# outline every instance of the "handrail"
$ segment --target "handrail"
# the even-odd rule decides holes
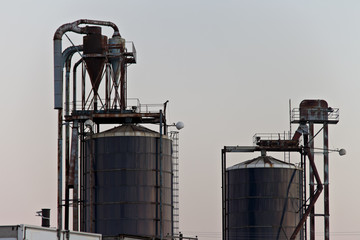
[[[325,109],[317,108],[305,108],[307,109],[294,108],[291,112],[291,121],[300,121],[303,114],[304,115],[309,115],[307,116],[311,119],[308,120],[314,120],[333,121],[339,121],[339,108],[323,108]]]
[[[127,101],[128,101],[128,105],[126,109],[127,110],[131,110],[137,113],[157,113],[161,110],[164,110],[164,104],[142,104],[138,98],[128,98]],[[73,107],[72,111],[80,110],[93,110],[92,105],[92,101],[88,102],[84,107],[86,109],[82,109],[82,104],[81,100],[76,102],[72,102],[71,105]],[[104,99],[100,99],[101,103],[102,102],[106,101]],[[99,110],[105,110],[101,108],[100,108]],[[112,99],[110,100],[115,100],[113,99]],[[75,110],[74,108],[75,105]]]

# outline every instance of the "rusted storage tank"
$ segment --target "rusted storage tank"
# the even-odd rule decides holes
[[[301,217],[301,189],[302,170],[296,166],[263,154],[263,155],[257,158],[243,162],[227,168],[226,173],[227,177],[226,186],[226,224],[225,228],[226,234],[226,239],[252,239],[283,240],[287,239],[291,236]],[[300,239],[300,233],[296,239]]]
[[[162,150],[162,161],[160,165],[160,137],[159,133],[138,125],[127,124],[94,135],[86,140],[84,182],[83,226],[83,231],[100,233],[107,237],[125,235],[145,236],[153,238],[159,237],[161,231],[163,236],[172,235],[172,177],[171,140],[164,135],[161,140]],[[160,179],[162,174],[162,188]]]

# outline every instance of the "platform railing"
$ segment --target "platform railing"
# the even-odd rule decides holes
[[[291,121],[293,122],[297,122],[303,119],[308,120],[319,121],[323,121],[338,122],[339,120],[339,108],[305,108],[307,109],[294,108],[291,113]]]

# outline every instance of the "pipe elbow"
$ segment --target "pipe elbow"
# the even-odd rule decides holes
[[[80,19],[79,21],[78,19],[79,24],[89,24],[102,26],[106,26],[111,27],[114,31],[113,36],[119,36],[121,37],[119,30],[116,24],[112,22],[108,21],[94,20],[84,19]]]
[[[85,28],[82,28],[77,25],[81,24],[81,20],[77,20],[77,21],[71,23],[67,23],[60,26],[56,31],[54,35],[54,40],[61,40],[64,33],[70,31],[82,34],[87,32],[86,31]]]
[[[64,33],[70,31],[82,34],[86,34],[87,33],[87,29],[83,27],[79,27],[80,24],[89,24],[103,26],[107,26],[113,28],[114,31],[113,36],[121,36],[118,29],[117,25],[112,22],[108,21],[93,20],[85,19],[81,19],[70,23],[68,23],[64,24],[57,29],[54,35],[54,40],[61,40]]]

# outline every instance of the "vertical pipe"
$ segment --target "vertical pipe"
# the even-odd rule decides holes
[[[85,97],[86,99],[85,93],[85,89],[86,91],[85,86],[86,88],[85,84],[86,68],[84,66],[84,62],[82,65],[82,110],[85,110],[86,105],[85,102]]]
[[[120,108],[121,110],[125,110],[127,106],[125,105],[127,104],[126,101],[126,65],[125,60],[124,58],[120,58]]]
[[[224,170],[225,176],[225,192],[226,196],[225,197],[226,201],[225,201],[226,221],[227,225],[226,227],[228,232],[229,234],[230,230],[230,223],[229,206],[229,192],[228,188],[229,178],[229,173],[226,169],[226,163],[225,161],[225,166]],[[230,239],[230,237],[228,233],[227,237],[227,239]]]
[[[315,240],[315,206],[311,209],[310,214],[310,240]],[[314,159],[314,123],[310,122],[309,125],[309,138],[311,142],[309,144],[310,149],[310,153],[309,153]],[[314,174],[311,165],[309,165],[309,170],[310,188],[310,199],[313,199],[314,197],[314,193],[315,189],[314,184]]]
[[[110,80],[111,78],[110,73],[110,64],[108,63],[106,64],[105,75],[105,110],[110,109],[110,85],[111,87]]]
[[[58,109],[58,147],[57,145],[58,151],[58,184],[57,213],[57,225],[58,231],[57,236],[58,234],[58,239],[60,239],[62,227],[62,192],[63,194],[62,187],[63,189],[62,182],[62,174],[63,176],[62,167],[62,117],[63,119],[62,113],[63,109]]]
[[[325,240],[329,240],[330,236],[329,235],[329,218],[330,214],[329,205],[329,161],[328,142],[328,124],[324,122],[323,134],[324,140],[324,208],[325,212],[324,220],[325,236]]]
[[[63,67],[62,46],[62,40],[60,39],[54,39],[54,90],[54,108],[57,109],[62,109],[63,107]]]
[[[83,60],[81,59],[75,63],[73,69],[73,110],[76,110],[77,94],[76,95],[77,87],[77,67],[81,64]]]
[[[223,150],[222,148],[222,222],[223,240],[226,240],[228,236],[226,235],[227,231],[226,227],[228,223],[227,221],[226,214],[227,216],[226,203],[226,163],[226,148],[225,146]]]
[[[162,196],[162,189],[163,185],[162,176],[162,136],[163,114],[161,109],[160,112],[160,141],[159,146],[160,144],[159,156],[160,160],[159,158],[160,177],[160,240],[164,239],[163,238],[163,221]]]
[[[78,231],[78,203],[79,205],[78,196],[78,122],[74,120],[73,131],[72,140],[72,144],[71,155],[72,153],[71,160],[74,164],[73,169],[74,169],[73,174],[73,202],[73,229],[74,231]]]
[[[90,217],[89,215],[90,223],[90,232],[94,233],[94,198],[94,174],[94,156],[94,139],[92,138],[93,130],[91,130],[90,141],[90,165],[89,167],[90,171],[89,175],[90,179],[90,200],[89,204],[90,210]]]
[[[77,98],[76,100],[77,96],[76,93],[77,89],[76,86],[77,88],[76,83],[77,85],[76,81],[77,83],[76,78],[76,69],[73,73],[73,92],[72,90],[73,98],[73,105],[72,107],[75,112],[76,108],[76,104]],[[75,63],[76,67],[78,66],[77,62],[76,65]],[[79,63],[82,61],[78,61]]]
[[[66,124],[65,127],[65,180],[65,227],[64,225],[65,230],[69,230],[69,194],[70,196],[69,190],[70,192],[69,185],[69,157],[70,149],[69,151],[70,142],[69,137],[70,139],[70,129],[69,124]],[[65,85],[65,116],[69,116],[69,108],[70,94],[69,90],[70,90],[69,84],[70,78],[70,68],[71,60],[67,60],[66,63]]]
[[[156,208],[155,219],[156,219],[155,224],[155,234],[157,239],[159,235],[159,142],[157,139],[156,141],[156,158],[155,169],[156,176],[155,174],[156,182],[156,199],[155,199],[156,204]],[[160,138],[158,139],[160,140]]]
[[[299,188],[300,204],[299,215],[300,213],[300,220],[303,216],[303,206],[304,202],[303,200],[304,198],[303,193],[304,195],[303,188],[303,171],[299,171],[299,179],[300,179],[299,183],[300,187]],[[301,157],[300,166],[302,170],[304,166],[303,161],[303,155],[301,152]],[[300,239],[303,239],[303,231],[300,231]]]
[[[79,204],[80,204],[80,231],[85,231],[85,205],[83,199],[84,201],[85,196],[85,192],[84,181],[85,181],[84,176],[85,163],[84,159],[85,153],[84,154],[85,148],[84,146],[85,142],[84,127],[84,123],[80,123],[80,188],[79,186],[80,194],[80,200],[81,200]]]
[[[303,169],[303,189],[302,187],[303,193],[303,204],[300,206],[302,206],[301,217],[303,217],[305,211],[302,209],[304,209],[307,197],[307,191],[306,193],[307,185],[306,177],[307,173],[306,155],[303,151],[302,153]],[[307,240],[307,221],[305,221],[304,224],[304,238],[301,239]]]
[[[173,143],[174,139],[172,139],[171,148],[171,182],[171,236],[174,236],[174,160],[173,153],[174,155],[173,148],[174,144]]]
[[[77,149],[75,154],[75,158],[74,179],[73,200],[74,198],[73,207],[73,230],[75,231],[79,231],[79,215],[78,217],[79,211],[79,162],[78,149]],[[76,110],[77,94],[76,95],[77,87],[77,78],[76,76],[77,72],[77,68],[82,61],[82,59],[81,59],[75,63],[73,69],[73,108],[74,112]],[[74,121],[74,125],[73,127],[78,129],[79,126],[77,121]],[[82,131],[83,130],[80,130],[80,134],[81,138],[83,136]],[[81,157],[81,144],[80,146],[80,159]],[[77,142],[80,139],[76,139]]]
[[[292,126],[291,121],[292,123],[291,118],[292,120],[291,112],[292,108],[291,110],[291,99],[289,99],[289,140],[291,138],[292,134]]]

